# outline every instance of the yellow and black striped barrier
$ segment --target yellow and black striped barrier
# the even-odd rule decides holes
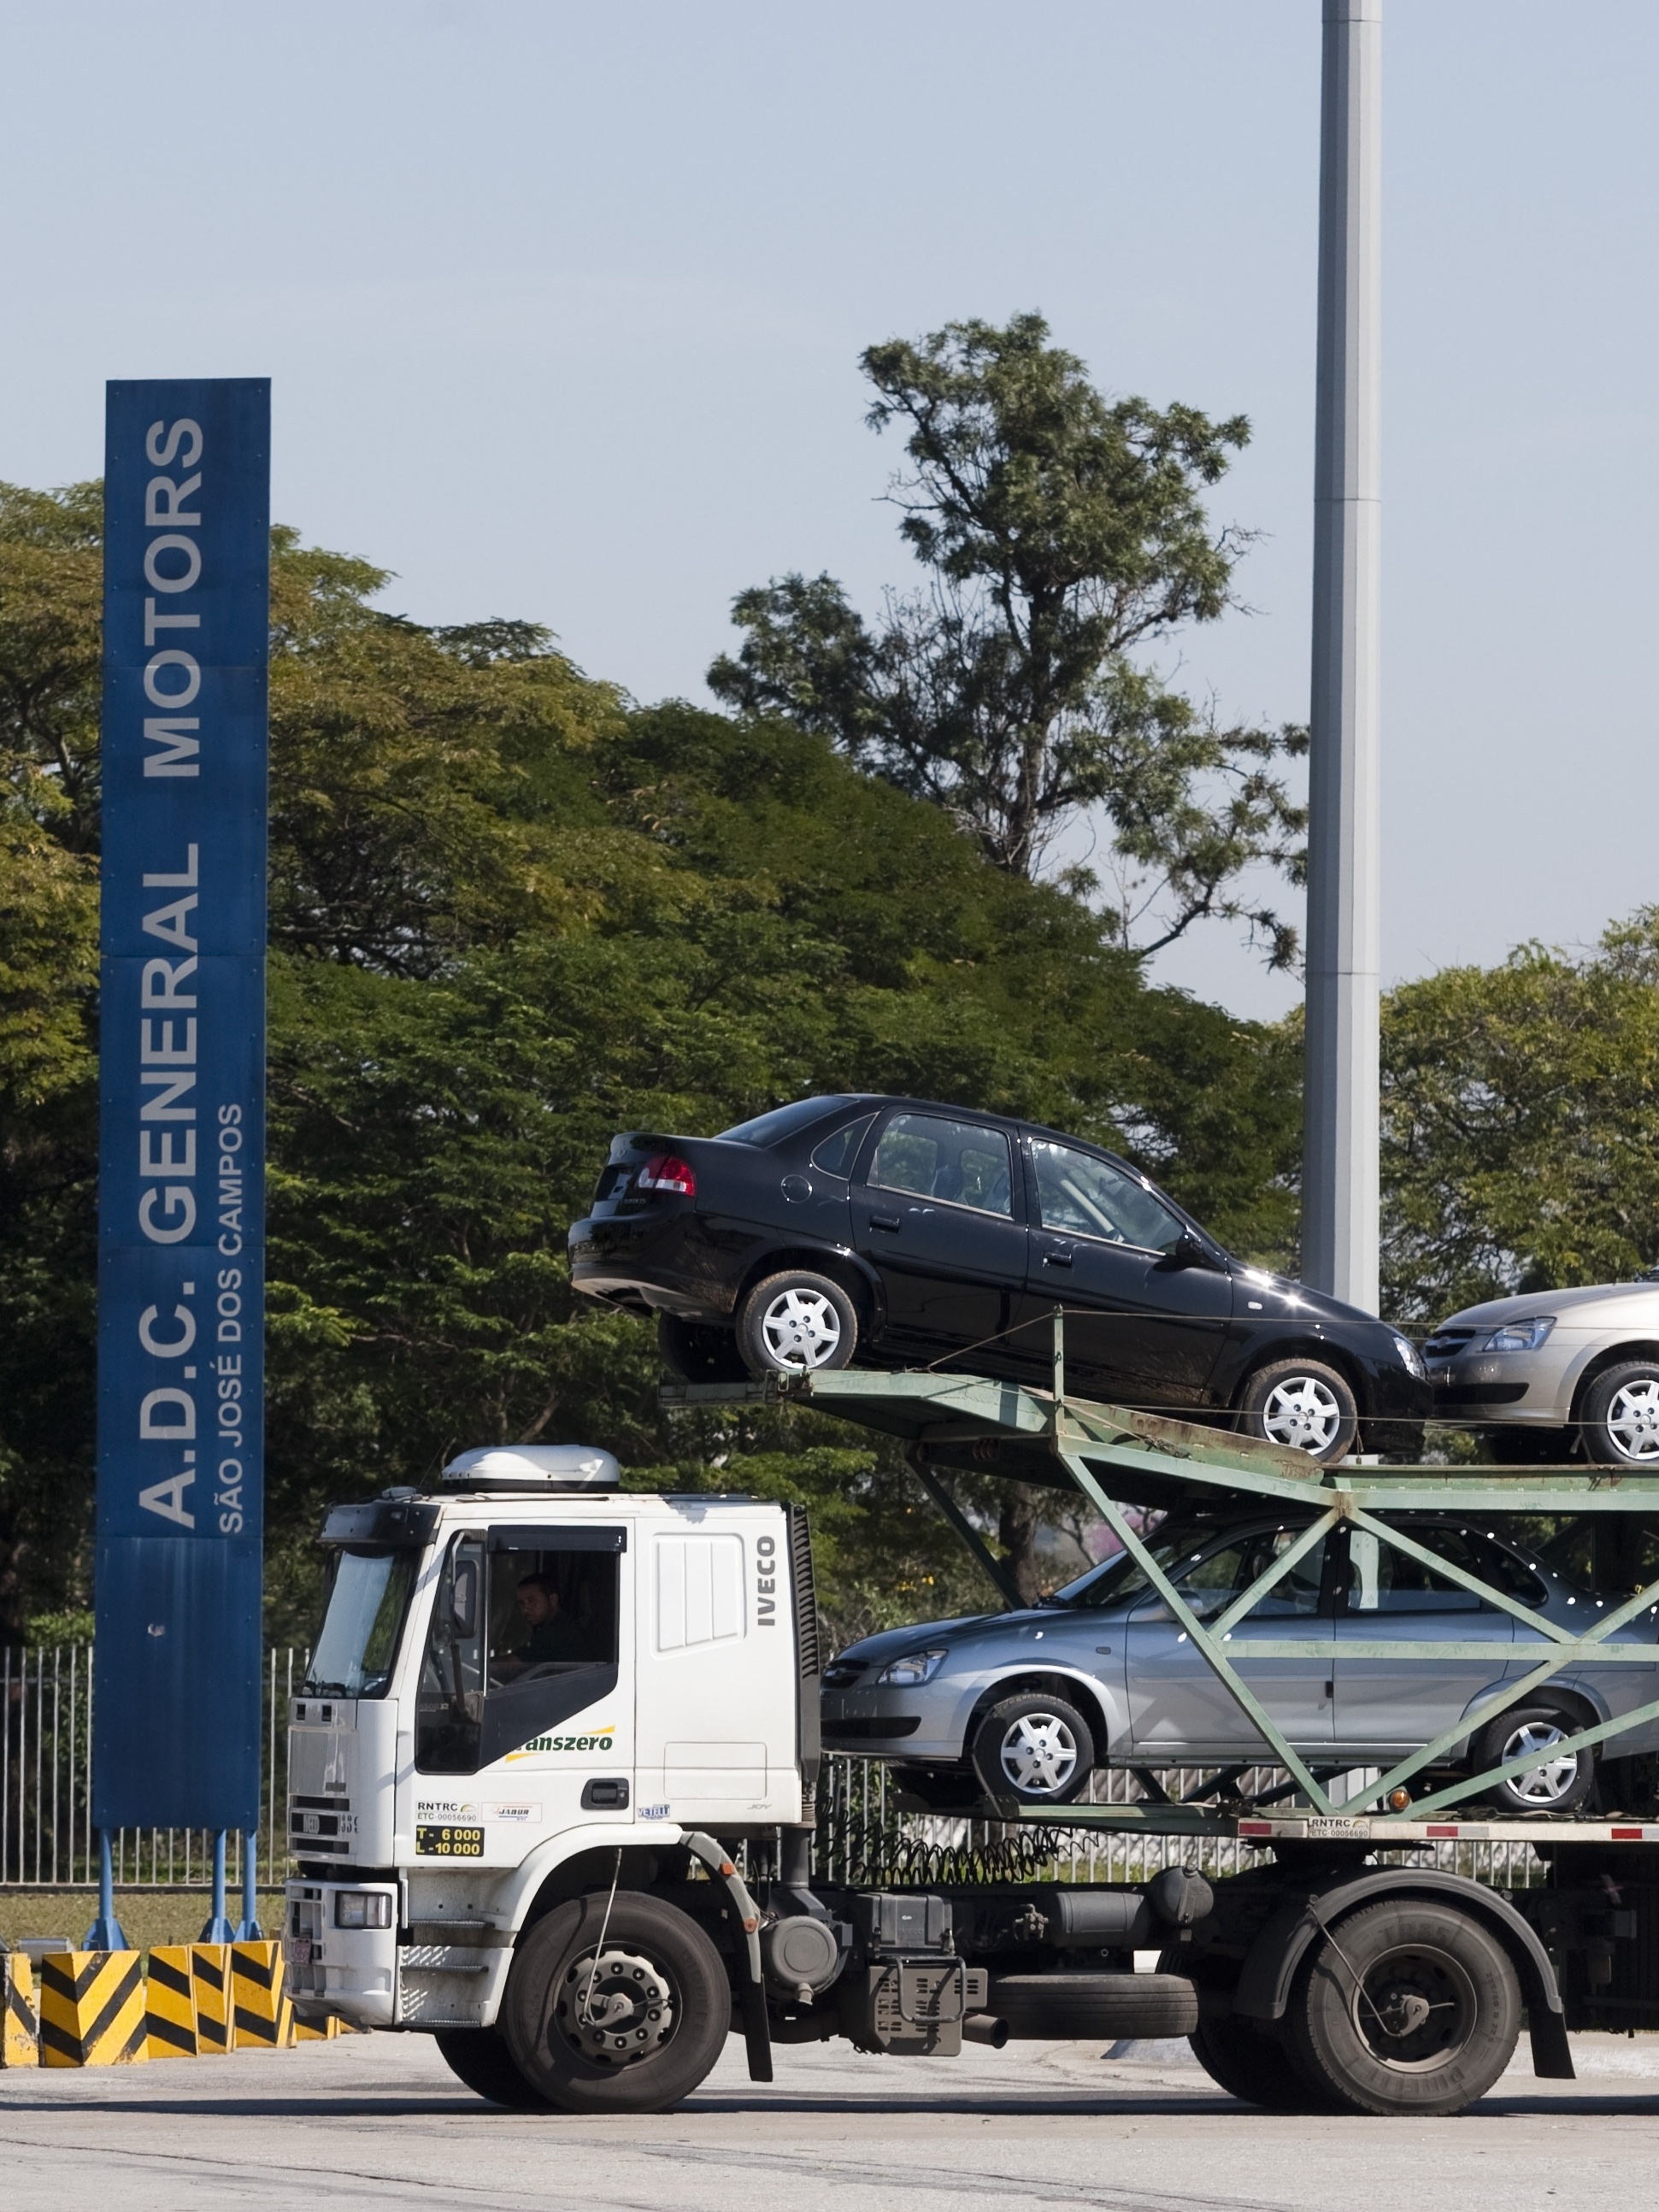
[[[137,1951],[96,1952],[72,1951],[46,1954],[41,1959],[39,2013],[41,2062],[48,2066],[79,2066],[142,2062],[149,2056],[143,1961]]]
[[[234,2043],[237,2050],[289,2048],[294,2039],[292,2004],[285,1986],[283,1950],[280,1940],[240,1941],[232,1946]]]
[[[36,2066],[40,2063],[39,2032],[31,1960],[26,1954],[14,1952],[0,1954],[0,1999],[3,2002],[3,2030],[0,2033],[0,2067]]]
[[[313,2040],[336,2040],[342,2032],[342,2023],[337,2015],[331,2014],[319,2018],[304,2018],[296,2014],[294,2019],[293,2035],[295,2043]]]
[[[149,1953],[146,1998],[146,2016],[149,2056],[152,2060],[198,2054],[198,2020],[193,1977],[191,1945],[153,1947]]]
[[[198,2055],[224,2055],[232,2046],[234,2002],[230,1945],[198,1942],[189,1946],[197,2029]]]

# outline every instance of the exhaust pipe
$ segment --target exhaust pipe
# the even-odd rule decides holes
[[[1009,2040],[1010,2028],[1006,2021],[988,2014],[974,2014],[964,2017],[962,2025],[962,2034],[965,2040],[1001,2050]]]

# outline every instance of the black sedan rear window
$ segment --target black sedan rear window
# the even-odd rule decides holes
[[[740,1142],[764,1149],[832,1113],[837,1106],[853,1102],[833,1094],[800,1100],[717,1133],[721,1140]]]

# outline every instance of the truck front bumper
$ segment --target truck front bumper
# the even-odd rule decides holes
[[[399,1896],[395,1885],[369,1882],[333,1882],[294,1880],[286,1884],[285,1980],[297,2014],[303,2018],[336,2014],[361,2028],[389,2028],[396,2023]],[[342,1927],[341,1896],[391,1900],[371,1909],[386,1917],[390,1924],[376,1927]]]

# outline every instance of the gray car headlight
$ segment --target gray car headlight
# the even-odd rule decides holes
[[[1419,1380],[1425,1378],[1426,1370],[1419,1350],[1412,1341],[1396,1334],[1392,1340],[1401,1360],[1410,1372]]]
[[[1555,1325],[1555,1316],[1531,1318],[1506,1324],[1492,1333],[1478,1348],[1482,1352],[1504,1352],[1534,1351],[1542,1345]]]
[[[913,1686],[927,1683],[935,1674],[947,1655],[946,1647],[935,1647],[905,1655],[891,1662],[876,1676],[877,1685]]]

